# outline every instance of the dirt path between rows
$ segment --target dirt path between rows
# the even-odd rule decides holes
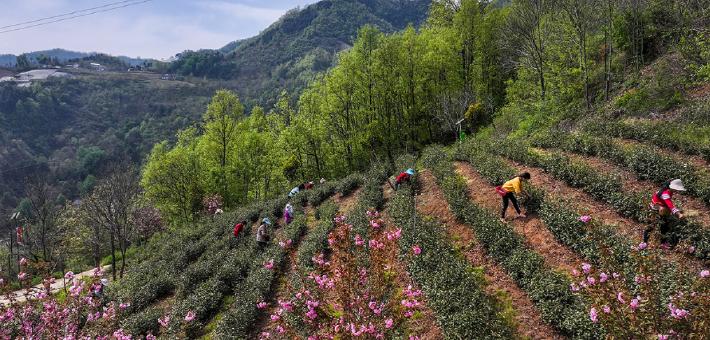
[[[559,243],[552,233],[547,229],[539,217],[530,214],[526,218],[510,220],[515,213],[512,207],[509,207],[508,216],[508,224],[511,225],[516,232],[524,236],[528,246],[539,254],[543,256],[545,263],[550,267],[568,273],[574,269],[579,267],[583,261],[579,256],[570,249]],[[455,162],[456,172],[464,177],[469,189],[470,197],[476,204],[496,213],[500,212],[501,206],[501,197],[495,192],[495,188],[482,178],[470,164],[462,162]]]
[[[593,197],[580,189],[572,188],[563,181],[555,179],[554,177],[539,168],[523,165],[505,158],[501,158],[505,161],[512,167],[520,171],[526,171],[530,173],[532,178],[531,183],[537,187],[543,189],[546,193],[555,197],[570,201],[574,204],[574,208],[580,215],[589,215],[594,219],[602,222],[607,225],[616,226],[615,230],[621,235],[636,243],[642,242],[642,236],[646,225],[633,221],[632,219],[623,217],[606,204],[597,200]],[[685,253],[681,247],[677,247],[677,252],[666,253],[666,257],[670,260],[681,264],[689,270],[694,271],[702,266],[702,262],[693,256]],[[600,170],[608,172],[612,170],[611,168],[599,168]],[[650,241],[652,243],[655,238],[653,236]]]
[[[583,156],[566,152],[562,153],[576,161],[584,163],[593,168],[605,173],[618,175],[622,182],[624,191],[647,192],[649,197],[649,202],[652,194],[659,190],[659,186],[651,181],[638,179],[636,175],[630,171],[622,168],[610,162],[597,157]],[[710,216],[707,212],[709,208],[699,199],[687,195],[679,194],[674,196],[673,200],[679,203],[686,213],[690,213],[694,219],[701,223],[704,228],[710,228]]]
[[[421,311],[422,315],[419,319],[409,319],[408,324],[409,328],[422,339],[429,340],[436,340],[444,338],[443,332],[436,321],[435,314],[428,305],[427,301],[423,301],[423,307]],[[387,256],[387,262],[394,270],[397,274],[396,280],[399,287],[404,288],[413,282],[406,268],[406,264],[400,261],[398,255],[397,247],[390,247]],[[382,219],[385,223],[385,232],[392,232],[398,228],[389,215],[387,209],[382,212]],[[386,202],[393,196],[394,191],[389,184],[382,185],[383,195]]]
[[[460,249],[471,264],[478,267],[482,267],[487,283],[485,287],[486,293],[490,296],[496,296],[501,290],[510,298],[515,311],[516,333],[526,338],[537,339],[564,339],[561,335],[557,333],[555,329],[543,321],[539,312],[527,294],[519,288],[510,276],[487,255],[484,248],[478,241],[472,229],[459,222],[449,208],[443,193],[436,183],[430,171],[426,170],[420,173],[419,178],[421,185],[421,195],[416,197],[417,211],[426,216],[432,217],[445,225],[447,234],[456,248]]]

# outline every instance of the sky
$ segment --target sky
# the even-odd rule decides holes
[[[85,52],[97,52],[134,57],[165,59],[185,50],[195,50],[205,48],[219,48],[232,41],[254,36],[274,22],[290,9],[316,2],[318,0],[152,0],[145,3],[47,25],[14,32],[0,33],[0,54],[15,54],[57,48]],[[121,0],[0,0],[2,4],[0,14],[0,27],[6,26],[113,3]]]

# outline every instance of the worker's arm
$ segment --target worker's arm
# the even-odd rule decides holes
[[[517,196],[523,193],[522,182],[522,181],[518,176],[515,180],[514,185],[514,190]]]
[[[667,208],[671,210],[671,213],[679,217],[683,217],[682,213],[681,213],[680,209],[677,208],[672,201],[671,197],[669,194],[663,193],[665,194],[662,194],[661,198],[664,202]]]

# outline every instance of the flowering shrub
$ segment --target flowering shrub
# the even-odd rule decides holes
[[[142,240],[147,240],[154,234],[163,230],[164,228],[163,221],[160,212],[157,208],[150,206],[144,206],[133,211],[131,218],[131,222],[135,227],[138,234]]]
[[[40,339],[111,337],[121,339],[131,336],[118,326],[120,317],[129,304],[112,302],[104,298],[102,286],[100,280],[103,273],[97,267],[92,278],[83,280],[75,277],[73,273],[69,272],[64,276],[68,281],[68,287],[66,297],[61,299],[54,295],[47,289],[38,291],[30,289],[29,275],[23,272],[25,278],[22,283],[26,289],[22,302],[13,294],[6,295],[10,300],[10,304],[0,306],[0,339],[36,338]],[[45,278],[45,288],[54,283],[54,278]],[[26,267],[26,261],[20,261],[22,267]],[[0,289],[5,288],[0,282]]]
[[[593,302],[588,314],[591,321],[603,325],[609,334],[619,338],[647,338],[670,339],[701,338],[710,333],[710,280],[700,272],[693,277],[677,275],[671,280],[661,278],[670,274],[659,265],[662,261],[657,250],[648,250],[645,244],[641,244],[631,251],[632,262],[636,266],[633,278],[625,276],[621,268],[610,266],[605,270],[584,263],[581,271],[575,270],[572,274],[576,282],[569,285],[572,292],[585,296]],[[673,284],[667,285],[670,280]]]
[[[222,213],[223,203],[223,198],[218,194],[208,196],[204,197],[202,202],[205,212],[209,215],[214,215],[219,212]]]
[[[364,248],[354,245],[353,226],[345,222],[345,218],[335,218],[336,226],[327,238],[333,257],[325,261],[323,254],[314,256],[315,269],[301,277],[302,283],[290,288],[289,299],[278,301],[279,308],[269,317],[273,322],[273,328],[262,334],[261,338],[268,338],[272,336],[305,338],[310,337],[349,337],[390,338],[399,332],[397,326],[406,318],[412,318],[421,306],[419,299],[421,292],[410,287],[400,293],[396,290],[391,278],[384,269],[386,265],[386,252],[396,246],[397,238],[387,237],[380,227],[371,229],[369,244],[371,261],[365,266],[361,266],[356,253],[362,252]],[[370,225],[382,226],[382,221],[377,219],[376,214],[370,213]]]

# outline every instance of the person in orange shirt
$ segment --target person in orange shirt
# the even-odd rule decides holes
[[[502,197],[502,202],[501,221],[505,222],[505,216],[510,201],[513,205],[518,215],[516,216],[523,219],[527,216],[521,212],[516,196],[524,193],[523,187],[523,183],[531,178],[531,176],[528,172],[524,172],[514,178],[495,188],[497,193]]]

